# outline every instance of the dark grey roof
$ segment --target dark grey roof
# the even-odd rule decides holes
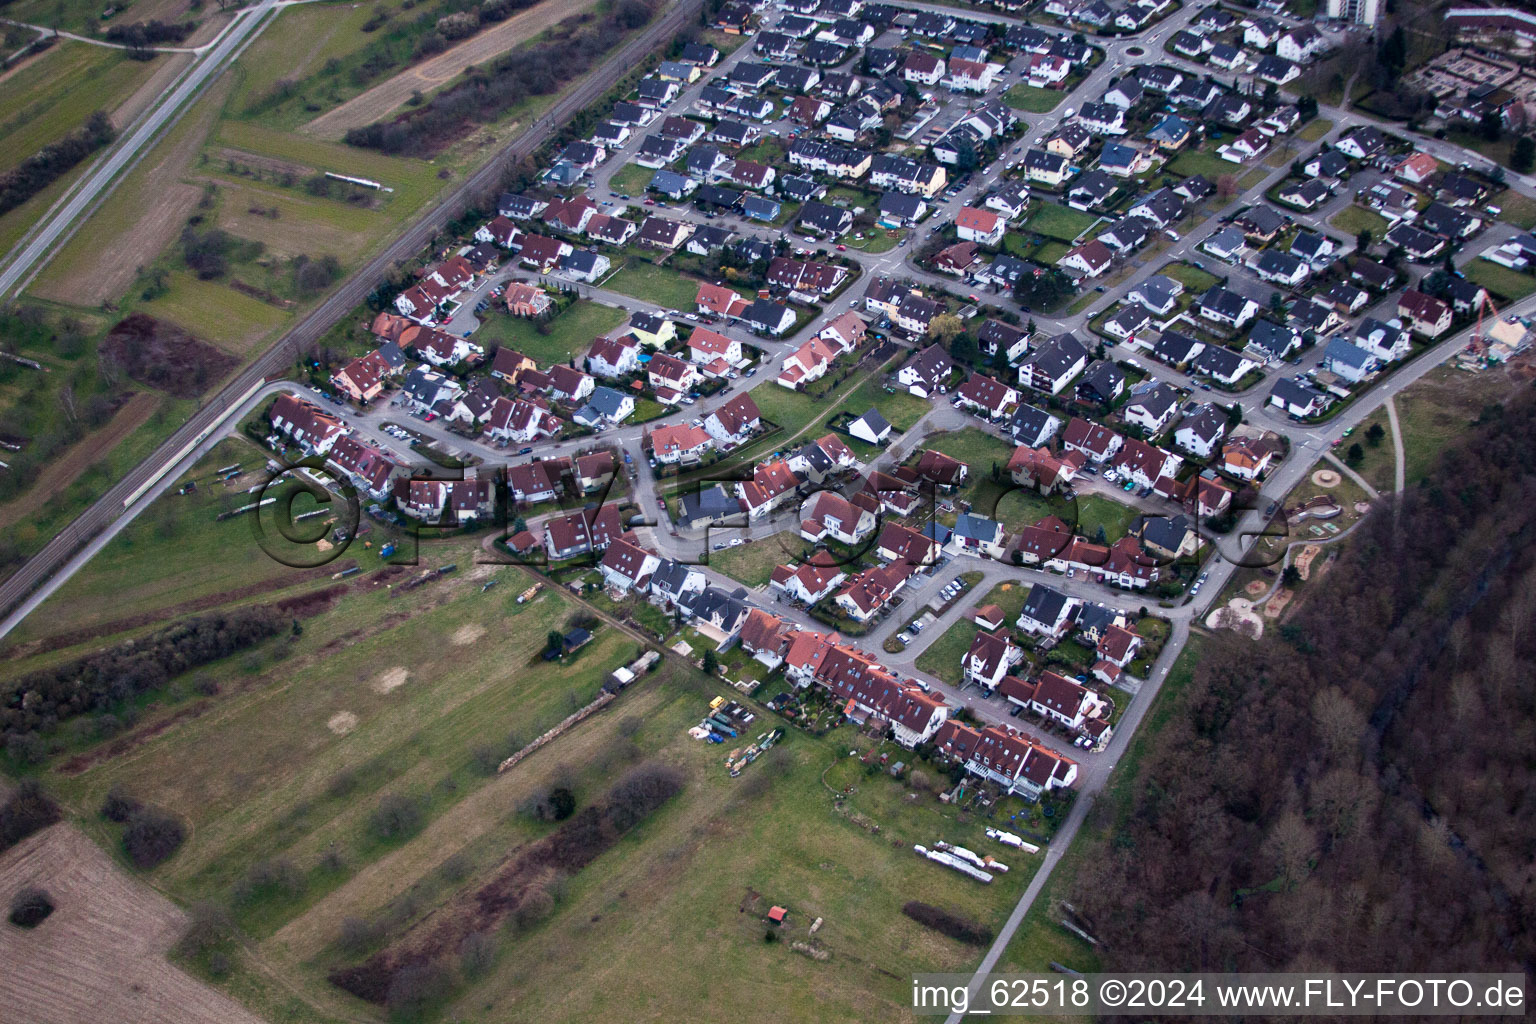
[[[743,199],[743,192],[726,188],[716,185],[704,185],[698,189],[693,198],[697,202],[728,208],[732,208],[738,205]]]
[[[1153,357],[1171,365],[1178,365],[1188,361],[1201,343],[1194,339],[1177,331],[1170,330],[1164,332],[1152,350]]]
[[[1236,319],[1241,315],[1248,301],[1245,297],[1218,284],[1214,285],[1203,294],[1199,301],[1202,309],[1210,309],[1229,319]]]
[[[1066,595],[1042,583],[1036,583],[1032,587],[1022,608],[1022,614],[1035,621],[1046,623],[1054,623],[1062,613],[1067,604],[1068,599]]]
[[[1143,541],[1169,551],[1176,551],[1184,542],[1192,528],[1192,522],[1187,516],[1180,514],[1171,517],[1157,516],[1140,517],[1132,529],[1139,527],[1140,535]]]
[[[716,522],[742,513],[740,500],[725,491],[719,483],[715,483],[708,487],[686,492],[682,498],[684,520],[690,524],[705,518]]]
[[[1207,345],[1194,360],[1193,368],[1198,372],[1225,379],[1230,379],[1240,370],[1245,361],[1251,362],[1233,350],[1217,345]]]
[[[1139,303],[1129,303],[1118,310],[1105,321],[1105,326],[1112,324],[1117,327],[1122,335],[1128,335],[1140,329],[1150,322],[1152,314],[1147,308]]]
[[[1010,422],[1011,433],[1015,441],[1021,443],[1033,443],[1044,434],[1055,417],[1050,413],[1027,404],[1021,404],[1015,412]]]
[[[1271,358],[1280,358],[1294,345],[1301,341],[1299,334],[1294,328],[1276,323],[1268,318],[1259,318],[1254,324],[1248,337],[1248,344],[1254,348],[1267,354]]]
[[[1306,406],[1323,397],[1321,393],[1314,389],[1306,386],[1289,377],[1281,377],[1273,386],[1270,393],[1271,397],[1277,397],[1287,405]]]
[[[1139,392],[1129,405],[1141,408],[1153,419],[1160,420],[1180,402],[1179,392],[1174,387],[1164,382],[1158,381]]]
[[[1112,398],[1123,388],[1126,378],[1126,373],[1108,359],[1102,359],[1096,361],[1089,366],[1077,384],[1079,392],[1090,390],[1106,399]]]

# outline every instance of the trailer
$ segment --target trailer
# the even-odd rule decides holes
[[[1031,854],[1039,853],[1039,849],[1037,845],[1027,842],[1017,835],[1004,831],[988,827],[986,831],[987,836],[1001,843],[1024,851]]]
[[[943,851],[929,850],[920,844],[913,847],[914,851],[921,856],[941,864],[986,884],[990,884],[993,880],[992,876],[961,859]]]
[[[977,867],[993,871],[1005,872],[1009,870],[1007,866],[988,857],[981,856],[966,848],[956,845],[950,844],[941,840],[935,843],[935,849],[955,856]]]

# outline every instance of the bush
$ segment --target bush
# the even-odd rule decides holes
[[[419,800],[402,794],[385,794],[370,818],[370,826],[378,836],[385,839],[401,838],[415,833],[423,826],[425,819],[424,810]]]
[[[251,866],[244,877],[235,884],[232,894],[232,901],[237,905],[245,905],[269,895],[285,898],[291,898],[301,894],[308,884],[303,873],[290,859],[280,857],[261,861]]]
[[[185,955],[195,957],[211,950],[228,940],[232,934],[232,926],[224,909],[211,901],[201,901],[192,905],[189,911],[190,925],[178,943],[180,951]]]
[[[489,776],[496,774],[502,759],[500,752],[488,744],[482,744],[473,749],[471,756],[472,764],[475,770],[481,774]]]
[[[141,803],[126,793],[120,785],[114,785],[107,793],[99,812],[102,817],[109,821],[121,824],[127,822],[132,815],[142,807]]]
[[[540,821],[562,821],[570,817],[575,810],[576,802],[573,793],[567,788],[557,786],[534,798],[529,809],[531,814]]]
[[[605,817],[619,833],[627,830],[682,790],[684,780],[681,772],[669,765],[649,763],[634,768],[611,787],[607,795]]]
[[[10,736],[6,742],[6,754],[15,762],[24,766],[40,765],[48,757],[48,745],[34,733],[18,733]]]
[[[161,864],[175,853],[185,839],[185,828],[177,818],[153,808],[142,808],[132,814],[123,835],[123,847],[130,861],[140,870],[149,870]]]
[[[903,907],[903,913],[910,918],[930,928],[959,941],[970,945],[984,946],[992,940],[992,932],[984,926],[970,921],[928,904],[917,901],[909,901]]]
[[[448,995],[452,980],[450,973],[438,959],[424,962],[408,964],[394,973],[387,990],[385,1002],[392,1015],[398,1018],[418,1017],[427,1007]]]
[[[16,208],[60,178],[98,149],[110,143],[115,136],[108,115],[98,110],[88,120],[85,125],[26,159],[9,171],[0,175],[0,216]]]
[[[352,956],[360,955],[383,938],[383,929],[377,924],[356,916],[348,916],[343,919],[340,927],[337,944],[343,951]]]
[[[178,621],[152,634],[103,649],[86,656],[12,678],[0,687],[0,729],[11,735],[37,732],[79,716],[98,714],[120,708],[128,698],[161,685],[194,668],[219,660],[272,636],[280,625],[278,616],[268,607],[253,607],[229,613],[218,613]]]
[[[553,913],[555,902],[553,897],[546,888],[539,886],[532,886],[525,892],[514,913],[513,919],[519,928],[530,928],[546,919]]]
[[[448,40],[457,40],[467,37],[479,29],[480,19],[477,15],[466,11],[453,13],[438,19],[435,27],[437,32]]]
[[[437,54],[446,49],[447,41],[443,35],[437,32],[429,32],[422,36],[418,43],[414,55],[417,59]]]
[[[327,791],[332,798],[340,798],[346,796],[356,788],[357,782],[357,774],[355,770],[348,768],[340,771],[333,776],[328,784]]]
[[[460,969],[467,978],[475,978],[485,973],[494,963],[497,947],[495,936],[485,932],[472,932],[464,938],[459,947]]]
[[[12,797],[0,806],[0,851],[9,848],[28,836],[61,820],[61,813],[58,805],[49,798],[35,780],[25,780],[20,783]]]
[[[15,894],[11,902],[9,919],[12,924],[24,928],[33,928],[49,916],[54,911],[54,905],[47,892],[38,887],[28,885]]]

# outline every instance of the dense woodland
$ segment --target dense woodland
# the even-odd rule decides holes
[[[1536,706],[1528,668],[1536,657],[1536,402],[1526,395],[1513,408],[1492,407],[1422,485],[1368,518],[1339,561],[1286,624],[1259,643],[1226,637],[1205,650],[1180,715],[1151,740],[1129,806],[1086,860],[1071,896],[1104,946],[1106,970],[1530,970],[1536,948],[1532,914],[1536,861]]]

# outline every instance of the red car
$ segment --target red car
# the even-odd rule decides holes
[[[843,244],[839,244],[835,247],[837,251],[846,251],[847,247]]]

